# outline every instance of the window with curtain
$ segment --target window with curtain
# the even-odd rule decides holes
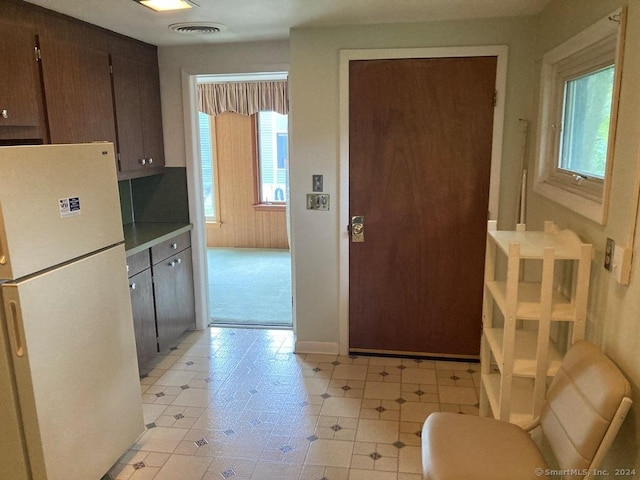
[[[239,114],[256,116],[256,136],[253,140],[256,146],[257,155],[255,180],[256,204],[265,205],[284,206],[286,201],[288,176],[288,92],[286,80],[198,83],[197,89],[199,112],[198,120],[201,156],[200,161],[202,172],[205,213],[206,222],[218,222],[218,206],[216,202],[217,180],[215,176],[215,163],[212,132],[210,118],[225,112],[234,112]]]
[[[284,204],[287,184],[288,146],[288,116],[269,111],[259,111],[257,115],[258,159],[257,178],[258,204]]]

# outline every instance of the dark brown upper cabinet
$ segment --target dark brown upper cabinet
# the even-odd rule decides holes
[[[107,141],[115,143],[116,139],[112,99],[110,70],[108,53],[79,44],[41,36],[39,40],[45,101],[51,143],[81,143]]]
[[[46,137],[39,71],[36,53],[36,38],[35,31],[27,26],[19,26],[2,22],[0,26],[0,56],[2,63],[0,70],[0,140],[33,140],[37,143],[46,142]]]
[[[119,155],[118,173],[120,180],[162,173],[165,164],[161,114],[159,76],[156,47],[20,0],[0,0],[0,113],[0,144],[113,142]]]
[[[133,178],[162,172],[165,163],[163,142],[160,98],[159,75],[157,64],[149,64],[112,53],[111,58],[114,104],[118,141],[117,145],[119,164],[119,179]]]

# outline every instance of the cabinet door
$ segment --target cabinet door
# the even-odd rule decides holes
[[[161,101],[159,79],[159,71],[157,65],[139,64],[140,101],[142,110],[142,127],[144,150],[145,157],[150,166],[157,167],[162,167],[165,165],[161,111]]]
[[[187,248],[181,252],[153,266],[154,286],[156,313],[157,330],[159,350],[162,351],[175,345],[177,338],[186,330],[194,327],[195,317],[191,255],[191,249]]]
[[[126,172],[144,168],[141,162],[144,157],[142,126],[141,102],[139,90],[138,71],[138,63],[128,58],[112,54],[111,57],[113,90],[118,141],[119,165],[121,171]]]
[[[119,55],[111,54],[112,77],[117,130],[121,179],[160,173],[165,165],[160,100],[159,74],[157,65],[146,64]]]
[[[0,70],[0,127],[32,127],[28,134],[29,138],[42,138],[44,133],[43,124],[43,113],[40,85],[39,72],[35,54],[36,40],[35,32],[31,31],[28,27],[20,27],[10,24],[0,23],[0,28],[3,32],[0,36],[0,56],[2,63]],[[19,138],[26,138],[21,132],[13,132],[19,134]]]
[[[81,143],[99,141],[116,142],[109,60],[107,53],[78,44],[41,36],[39,38],[45,98],[51,143]]]
[[[150,268],[129,278],[129,283],[133,316],[138,362],[140,373],[144,368],[155,356],[157,352],[157,347],[152,277]]]

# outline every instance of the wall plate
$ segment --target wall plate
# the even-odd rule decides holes
[[[604,268],[612,272],[614,249],[615,251],[615,243],[613,239],[607,237],[605,252],[604,264]]]
[[[330,204],[329,194],[307,194],[307,210],[320,210],[325,211],[329,210],[329,202]]]
[[[323,192],[323,175],[312,175],[312,191],[315,192]]]

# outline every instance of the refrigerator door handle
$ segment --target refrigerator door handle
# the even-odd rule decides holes
[[[23,357],[25,352],[24,343],[21,332],[21,314],[17,302],[13,301],[9,301],[8,315],[10,319],[9,330],[9,335],[12,341],[16,356]]]

